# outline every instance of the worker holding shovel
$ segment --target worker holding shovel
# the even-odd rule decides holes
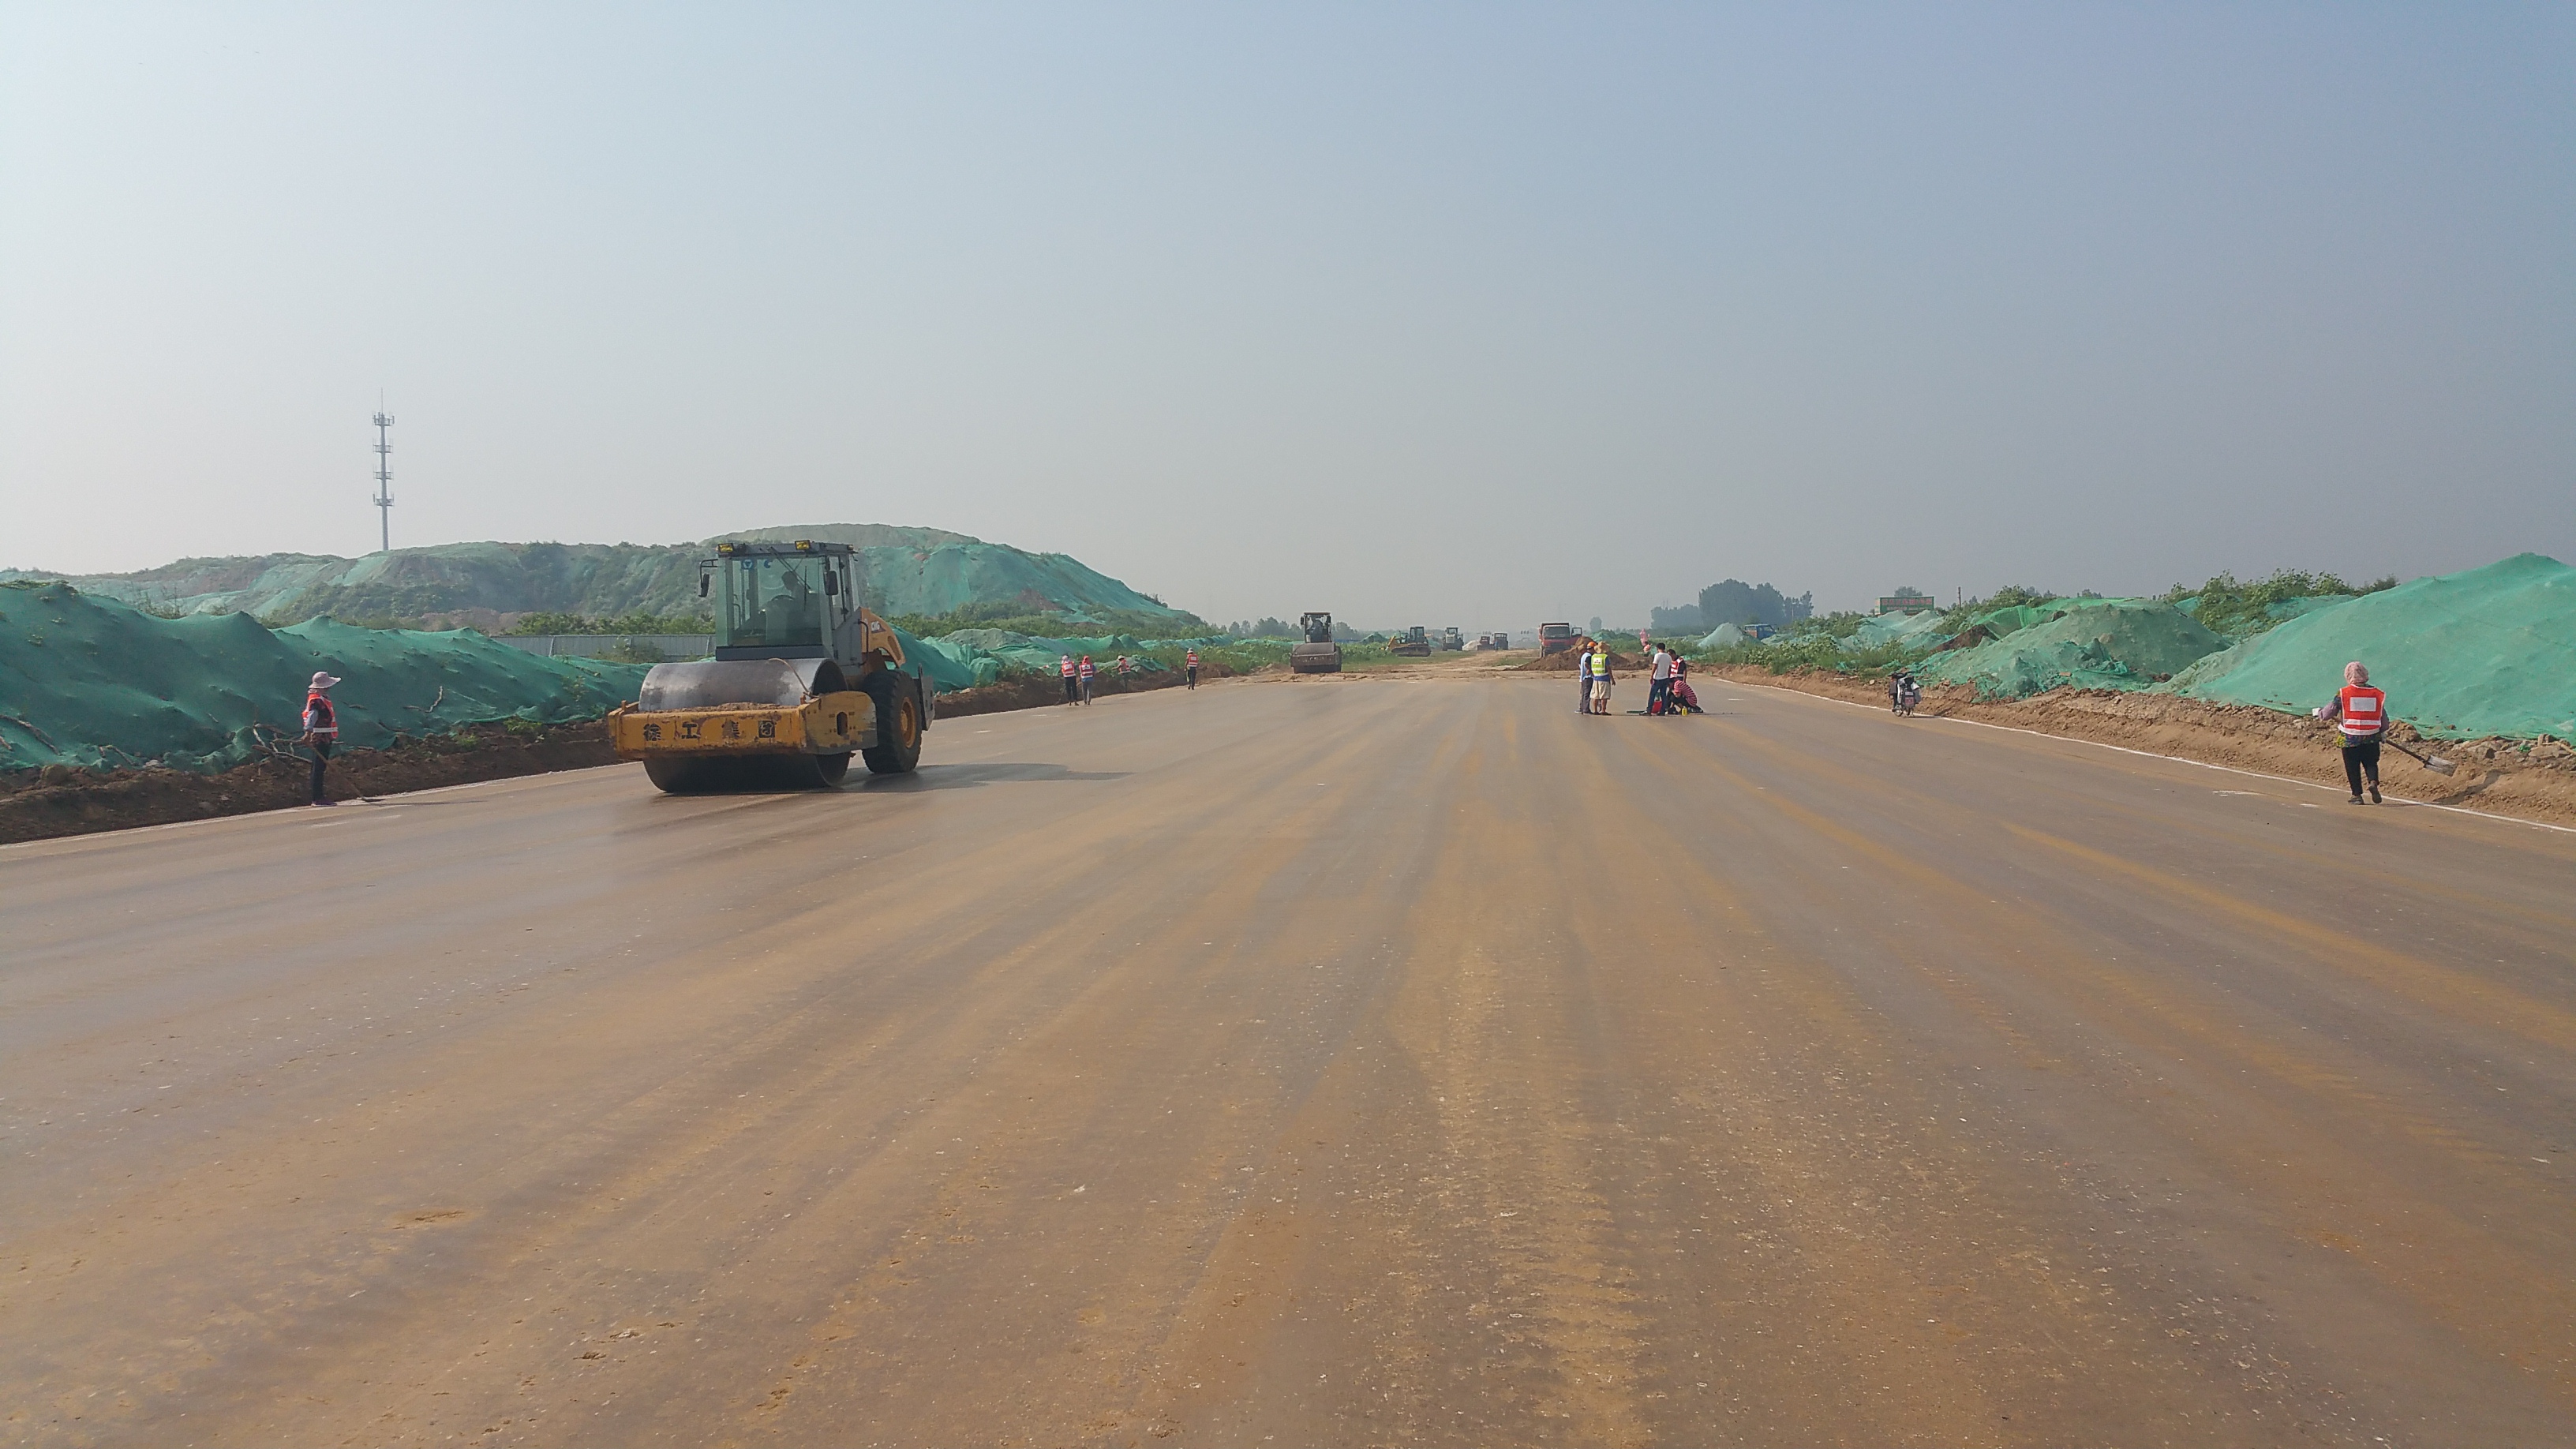
[[[2364,804],[2364,779],[2367,775],[2368,804],[2382,804],[2379,777],[2380,745],[2386,729],[2386,702],[2384,692],[2369,685],[2368,669],[2356,660],[2344,666],[2345,685],[2330,702],[2314,711],[2316,717],[2336,722],[2352,804]]]

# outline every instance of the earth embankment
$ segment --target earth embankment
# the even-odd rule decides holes
[[[2313,718],[2250,705],[2216,704],[2169,694],[2136,691],[2057,689],[2022,700],[1982,700],[1967,686],[1934,686],[1925,692],[1917,716],[2009,727],[2340,787],[2345,780],[2332,726]],[[2392,749],[2382,752],[2383,790],[2400,798],[2563,824],[2576,824],[2576,748],[2555,740],[2425,741],[2401,721],[2389,738],[2417,752],[2451,760],[2457,768],[2451,776],[2439,775]],[[1887,699],[1884,681],[1818,670],[1800,670],[1779,674],[1754,666],[1702,665],[1693,674],[1884,707]]]

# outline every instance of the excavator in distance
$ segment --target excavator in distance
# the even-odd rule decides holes
[[[617,756],[642,762],[653,784],[668,793],[761,788],[824,788],[840,783],[855,753],[878,775],[915,770],[933,711],[932,683],[919,663],[907,661],[898,636],[876,615],[856,601],[848,544],[799,541],[791,543],[722,542],[700,565],[700,596],[716,598],[716,646],[713,659],[659,664],[646,674],[636,702],[613,711],[606,724]]]

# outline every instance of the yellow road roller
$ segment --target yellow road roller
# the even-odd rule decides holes
[[[933,713],[933,685],[918,663],[907,663],[898,636],[858,600],[851,545],[798,540],[791,543],[720,542],[700,564],[699,595],[712,600],[717,621],[713,659],[659,664],[647,672],[636,702],[613,711],[606,723],[618,757],[642,762],[652,783],[666,792],[827,787],[841,782],[855,753],[874,774],[899,774],[915,770]]]

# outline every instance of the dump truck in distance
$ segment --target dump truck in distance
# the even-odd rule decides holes
[[[1539,648],[1542,655],[1550,655],[1568,651],[1575,646],[1578,637],[1573,626],[1567,622],[1541,623],[1538,630]]]
[[[819,788],[839,783],[856,753],[874,774],[905,773],[915,769],[933,712],[932,684],[918,663],[906,660],[899,638],[879,617],[856,601],[848,544],[799,541],[792,543],[718,543],[714,557],[700,561],[700,596],[713,598],[717,625],[713,659],[656,665],[644,678],[637,701],[612,712],[607,722],[612,746],[620,758],[641,761],[655,786],[672,793],[741,788]]]
[[[1314,611],[1302,614],[1300,621],[1303,640],[1291,648],[1289,663],[1293,672],[1303,674],[1340,672],[1343,662],[1342,651],[1333,636],[1333,620],[1329,612]]]

